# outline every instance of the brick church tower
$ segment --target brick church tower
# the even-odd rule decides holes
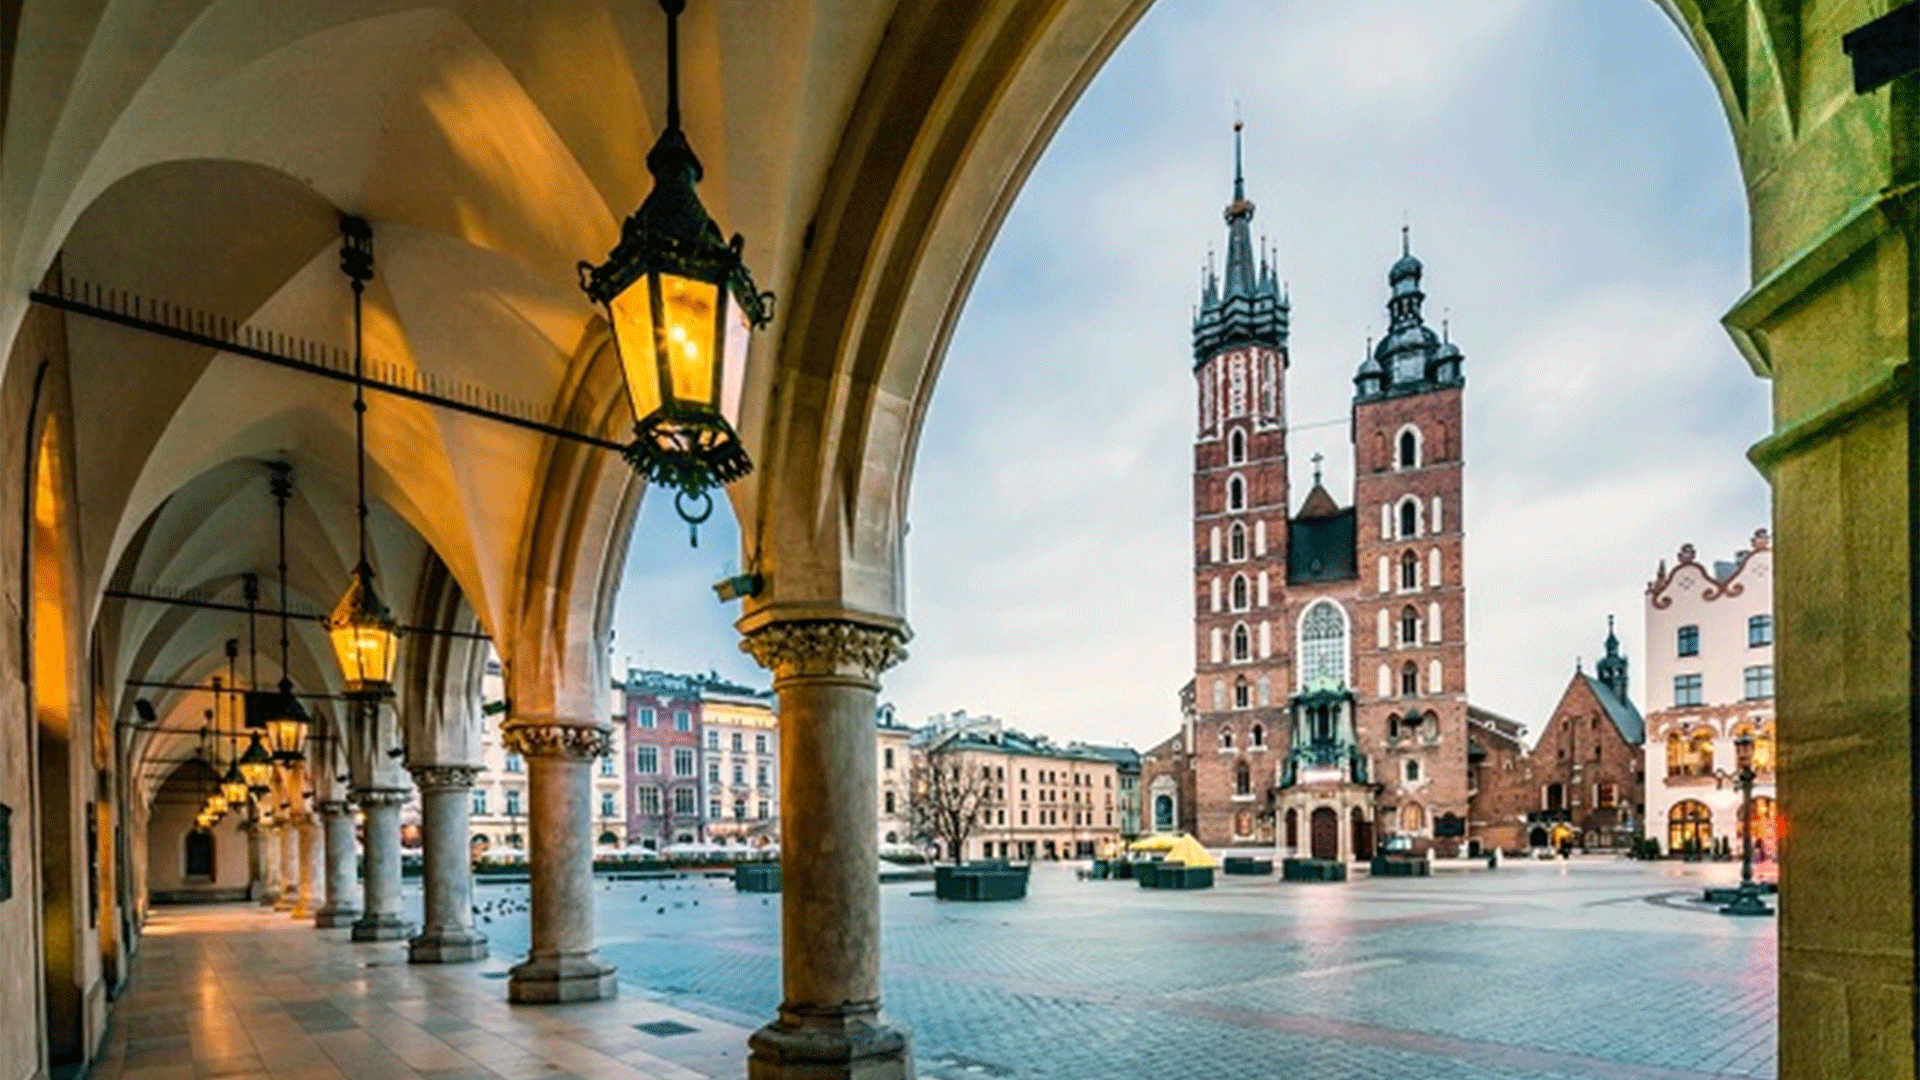
[[[1403,834],[1419,849],[1434,841],[1449,851],[1467,814],[1467,713],[1463,550],[1462,353],[1423,322],[1422,264],[1412,253],[1403,228],[1403,254],[1389,271],[1388,332],[1362,364],[1354,380],[1355,500],[1360,591],[1355,606],[1355,676],[1367,692],[1359,703],[1357,724],[1362,745],[1375,749],[1376,829],[1381,835]]]
[[[1284,609],[1289,518],[1289,485],[1284,392],[1290,305],[1264,252],[1256,260],[1250,228],[1255,207],[1246,197],[1240,159],[1240,125],[1236,123],[1234,196],[1224,212],[1229,236],[1223,277],[1209,265],[1192,331],[1198,414],[1194,458],[1194,528],[1195,678],[1187,720],[1197,834],[1201,842],[1218,846],[1272,835],[1267,797],[1280,749],[1275,746],[1291,676],[1285,643],[1290,631],[1276,621]]]

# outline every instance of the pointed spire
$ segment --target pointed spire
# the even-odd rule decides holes
[[[1242,134],[1244,123],[1237,118],[1233,126],[1234,136],[1235,165],[1234,184],[1234,201],[1241,201],[1245,199],[1244,181],[1242,163]]]

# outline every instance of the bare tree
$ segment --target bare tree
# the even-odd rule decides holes
[[[910,835],[921,844],[936,844],[954,862],[962,861],[967,841],[982,820],[982,807],[992,794],[987,767],[974,768],[968,765],[961,754],[944,748],[934,748],[916,755],[910,776],[911,794],[908,819]]]

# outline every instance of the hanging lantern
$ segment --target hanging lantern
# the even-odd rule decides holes
[[[266,721],[266,728],[272,748],[272,757],[277,763],[292,764],[304,760],[302,750],[308,718],[298,700],[284,681],[281,690],[274,695],[273,706]]]
[[[259,733],[251,733],[249,746],[237,761],[237,767],[244,779],[250,792],[257,797],[269,791],[273,772],[273,759],[262,744]]]
[[[646,160],[655,185],[643,203],[624,223],[620,240],[602,265],[579,264],[582,289],[605,310],[635,418],[634,439],[625,452],[629,462],[651,482],[675,490],[675,509],[695,529],[711,514],[710,489],[746,475],[753,467],[736,432],[750,329],[766,326],[772,319],[773,294],[758,291],[742,259],[744,240],[737,233],[729,243],[701,204],[695,189],[704,171],[680,127],[678,95],[677,19],[685,0],[661,0],[668,17],[668,123]]]
[[[399,637],[397,622],[375,592],[373,571],[364,560],[356,567],[347,591],[329,617],[327,624],[331,641],[350,693],[384,694],[390,691],[397,660]]]
[[[221,793],[230,808],[242,806],[248,797],[248,784],[235,763],[230,762],[228,769],[221,781]]]

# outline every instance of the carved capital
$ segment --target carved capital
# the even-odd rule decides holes
[[[365,809],[383,806],[399,806],[405,803],[409,794],[406,790],[384,789],[358,789],[350,794],[351,801]]]
[[[319,813],[324,817],[333,817],[346,816],[351,813],[352,805],[348,800],[334,800],[330,799],[321,801],[318,805]]]
[[[476,767],[460,765],[413,766],[410,770],[418,790],[422,792],[458,789],[469,789],[473,787],[479,771]]]
[[[905,646],[908,635],[903,629],[844,619],[821,618],[773,622],[748,632],[739,646],[778,678],[802,676],[854,675],[870,681],[908,656]]]
[[[612,732],[609,728],[536,721],[525,722],[513,721],[502,727],[502,741],[506,748],[526,758],[546,757],[585,760],[608,756],[612,751]]]

